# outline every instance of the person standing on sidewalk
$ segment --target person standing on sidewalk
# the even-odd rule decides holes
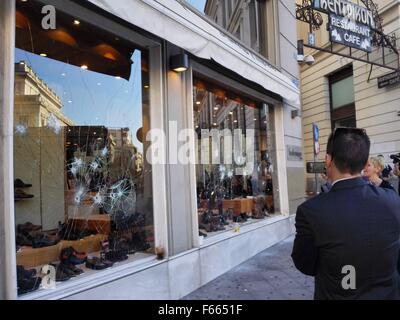
[[[370,157],[368,162],[367,165],[364,170],[364,174],[369,180],[372,183],[378,187],[389,189],[395,191],[394,187],[388,181],[381,178],[381,174],[385,167],[385,164],[383,158],[378,156],[379,157]]]
[[[367,164],[370,150],[370,140],[364,130],[353,128],[337,128],[329,138],[326,159],[327,174],[333,186],[328,193],[323,193],[307,201],[298,207],[296,218],[296,235],[293,247],[292,258],[296,267],[303,273],[315,277],[315,299],[400,299],[400,275],[397,269],[400,249],[400,198],[393,191],[377,187],[361,177],[361,172]]]

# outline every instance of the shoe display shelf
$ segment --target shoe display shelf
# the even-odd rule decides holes
[[[250,214],[253,212],[254,206],[254,198],[238,198],[240,199],[224,200],[223,201],[223,206],[224,210],[229,209],[233,209],[233,212],[234,216],[238,216],[243,213],[246,213]]]
[[[62,240],[57,244],[53,246],[45,247],[41,248],[21,247],[16,255],[17,261],[17,265],[20,265],[26,268],[33,268],[53,262],[58,261],[61,250],[67,247],[72,247],[76,250],[80,252],[85,252],[89,254],[93,252],[97,252],[101,250],[101,242],[107,239],[109,236],[102,234],[98,234],[96,235],[92,235],[79,240],[74,241]]]

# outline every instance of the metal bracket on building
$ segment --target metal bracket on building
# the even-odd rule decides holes
[[[296,10],[296,19],[307,23],[310,25],[310,31],[315,30],[319,30],[323,23],[323,19],[321,14],[313,9],[312,4],[312,0],[303,0],[301,5],[297,4],[296,5],[297,9]]]
[[[355,55],[356,52],[361,50],[350,47],[348,53],[349,54],[333,50],[334,42],[330,41],[328,45],[323,47],[316,46],[314,43],[306,43],[302,40],[299,40],[304,46],[315,50],[337,55],[366,63],[371,65],[371,73],[373,65],[384,68],[396,71],[400,70],[400,58],[399,51],[397,48],[396,37],[395,33],[388,35],[383,32],[382,19],[378,12],[378,6],[371,0],[360,0],[367,9],[372,12],[375,24],[375,28],[371,30],[371,45],[380,51],[381,59],[382,63],[371,60],[371,53],[365,52],[361,57],[359,54]],[[320,12],[316,11],[314,7],[314,0],[302,0],[302,4],[296,4],[296,19],[309,24],[309,32],[311,33],[316,30],[319,30],[323,23],[323,18]],[[397,56],[395,61],[386,62],[385,49]],[[397,67],[390,66],[395,62],[397,62]],[[344,47],[346,46],[335,43]]]

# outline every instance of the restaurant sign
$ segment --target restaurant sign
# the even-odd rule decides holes
[[[328,29],[330,36],[330,41],[361,50],[367,52],[371,52],[372,50],[371,38],[372,34],[371,30],[375,28],[375,21],[372,12],[366,8],[349,1],[343,0],[313,0],[313,9],[329,14]]]
[[[382,88],[395,85],[400,84],[400,71],[395,71],[395,72],[388,74],[385,75],[378,78],[378,88]]]

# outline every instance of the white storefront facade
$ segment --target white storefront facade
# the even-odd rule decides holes
[[[0,299],[179,299],[293,233],[295,208],[304,198],[303,155],[289,151],[301,148],[301,119],[291,111],[300,109],[296,55],[296,23],[292,1],[276,1],[276,8],[280,20],[275,29],[281,65],[272,65],[264,58],[243,45],[202,16],[178,1],[130,0],[105,1],[100,0],[80,1],[38,0],[25,2],[6,0],[0,6],[0,83],[0,208],[0,238],[3,245],[0,250]],[[200,129],[252,130],[256,132],[254,171],[242,177],[232,177],[233,168],[170,161],[182,146],[188,146],[192,153],[202,153],[195,141],[178,140],[179,132],[186,129],[199,133]],[[49,289],[44,282],[43,266],[51,266],[68,247],[86,253],[99,270],[80,264],[83,274],[74,278],[57,268],[56,285]],[[144,139],[153,128],[164,132],[162,161],[150,164],[147,158],[150,143]],[[108,242],[116,246],[127,245],[122,258],[107,268],[99,262],[110,249]],[[35,269],[42,284],[28,288],[20,282],[17,265],[27,269]],[[56,10],[57,28],[44,30],[39,24],[49,11],[41,11],[47,4]],[[225,188],[224,196],[210,201],[217,185]],[[183,63],[184,69],[176,71],[175,64]],[[263,204],[258,212],[256,198]]]

